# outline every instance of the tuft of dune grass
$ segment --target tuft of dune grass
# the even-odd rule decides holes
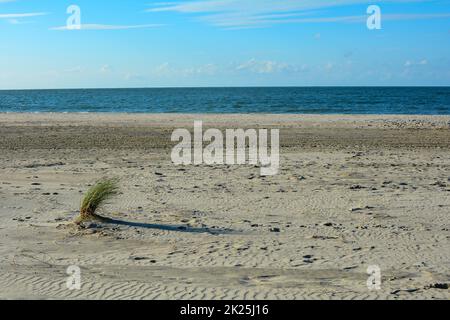
[[[96,211],[109,200],[117,194],[119,189],[119,181],[116,177],[112,179],[103,179],[99,181],[89,189],[83,197],[80,209],[80,215],[76,221],[76,223],[80,223],[84,221],[94,219],[99,220],[103,220],[104,218],[96,214]]]

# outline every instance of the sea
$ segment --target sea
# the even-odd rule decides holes
[[[125,89],[73,89],[51,90],[0,90],[0,113],[23,112],[31,113],[44,112],[84,113],[93,112],[150,113],[212,113],[235,114],[260,113],[283,114],[379,114],[450,115],[450,87],[232,87],[228,88],[147,88]]]

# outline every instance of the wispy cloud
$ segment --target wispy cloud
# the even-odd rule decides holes
[[[151,74],[158,77],[177,77],[200,76],[211,76],[216,74],[222,72],[218,66],[210,63],[197,66],[185,67],[178,67],[171,64],[167,62],[158,66],[150,72]]]
[[[31,13],[0,13],[0,20],[4,20],[11,24],[19,24],[30,23],[28,22],[23,22],[23,19],[28,18],[42,16],[48,15],[48,13],[46,12],[33,12]],[[0,0],[0,3],[12,2],[12,0],[10,1]]]
[[[201,20],[218,27],[231,29],[242,28],[264,27],[279,24],[308,23],[335,23],[340,22],[344,23],[365,21],[367,15],[351,16],[335,16],[329,17],[317,16],[319,10],[327,8],[340,7],[359,4],[370,4],[374,1],[366,0],[343,0],[339,1],[321,0],[206,0],[191,0],[180,3],[157,3],[147,10],[149,12],[175,12],[185,14],[192,14],[196,16]],[[383,17],[390,20],[403,20],[447,18],[450,14],[443,14],[409,14],[384,15]],[[380,0],[379,3],[391,3],[426,2],[430,0]]]
[[[418,20],[437,19],[450,18],[450,11],[449,13],[445,13],[427,14],[387,14],[383,15],[383,19],[388,20]]]
[[[150,11],[174,11],[186,13],[201,13],[224,12],[240,13],[244,14],[267,13],[278,13],[300,11],[329,7],[335,7],[340,5],[344,5],[369,2],[362,0],[343,0],[338,2],[326,0],[260,0],[256,1],[252,0],[202,0],[192,1],[193,0],[180,3],[170,4],[168,3],[156,4],[154,8],[147,10]]]
[[[309,71],[309,67],[306,65],[295,65],[283,62],[272,60],[260,60],[253,58],[240,62],[233,62],[222,64],[218,64],[208,63],[196,66],[180,67],[166,62],[154,68],[151,72],[152,76],[168,78],[192,77],[199,76],[231,75],[248,74],[252,74],[260,76],[278,74],[288,74],[303,73]]]
[[[264,74],[285,73],[302,72],[307,70],[307,66],[297,66],[289,64],[283,62],[279,62],[270,60],[257,60],[253,58],[236,66],[235,70],[239,72],[247,72],[259,74]]]
[[[63,26],[50,28],[50,30],[66,31],[81,30],[120,30],[137,29],[152,28],[156,28],[164,26],[163,24],[154,24],[132,25],[117,25],[97,24],[82,24],[79,29],[74,29],[67,26]]]
[[[428,64],[428,60],[427,59],[423,59],[417,62],[409,60],[406,61],[404,65],[404,67],[409,68],[409,67],[420,66],[424,66]]]
[[[23,19],[33,17],[48,15],[48,13],[44,12],[36,12],[34,13],[15,13],[1,14],[0,12],[0,20],[4,20],[8,22],[10,24],[16,25],[21,24],[26,24],[31,22],[27,21],[23,21]],[[7,1],[2,1],[5,2],[9,2]]]
[[[47,15],[49,14],[45,12],[37,12],[35,13],[14,13],[4,14],[0,14],[0,19],[17,19],[31,17],[33,17]]]
[[[103,73],[103,74],[112,72],[112,67],[110,65],[106,64],[104,65],[100,68],[100,72]]]

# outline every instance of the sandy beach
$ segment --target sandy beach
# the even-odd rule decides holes
[[[0,299],[361,299],[450,299],[450,116],[408,116],[270,115],[90,114],[26,114],[0,113]],[[202,120],[206,128],[280,128],[280,171],[278,175],[261,177],[256,166],[175,166],[170,159],[172,130],[179,128],[192,129],[194,120]],[[98,178],[114,176],[121,178],[121,193],[100,212],[105,216],[121,220],[122,224],[91,223],[79,228],[66,224],[77,216],[82,195]],[[81,267],[81,290],[68,290],[66,268],[72,265]],[[379,266],[382,278],[381,290],[369,290],[367,268],[374,265]]]

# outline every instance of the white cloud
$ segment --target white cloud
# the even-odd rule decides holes
[[[417,62],[411,60],[407,60],[404,64],[404,67],[407,68],[415,66],[421,66],[428,65],[428,61],[427,59],[423,59]]]
[[[215,26],[232,29],[260,27],[264,27],[276,24],[341,22],[345,23],[352,22],[363,22],[367,19],[367,15],[351,16],[318,17],[313,15],[317,14],[317,10],[328,8],[360,4],[369,4],[374,1],[368,0],[343,0],[339,1],[321,0],[207,0],[191,0],[180,3],[159,3],[152,5],[154,6],[146,11],[151,12],[176,12],[186,14],[193,14],[200,15],[199,19]],[[450,17],[450,14],[444,13],[440,14],[399,14],[383,15],[383,19],[394,20],[431,19]],[[429,0],[380,0],[381,3],[390,3],[426,2]],[[305,15],[312,15],[312,17],[304,18]]]
[[[199,75],[209,76],[214,75],[219,71],[219,67],[214,64],[210,63],[198,66],[188,67],[181,67],[173,66],[167,62],[158,66],[152,70],[152,74],[159,77],[169,77],[173,76],[178,77],[185,77]]]
[[[145,80],[145,77],[140,74],[136,73],[133,73],[129,72],[124,75],[124,80],[129,81],[141,81]]]
[[[237,71],[249,71],[255,73],[263,74],[267,74],[281,72],[289,70],[290,66],[285,63],[281,63],[274,61],[259,61],[255,59],[250,59],[249,61],[239,64],[236,68]]]
[[[0,19],[17,19],[31,17],[33,17],[47,15],[49,14],[45,12],[37,12],[35,13],[14,13],[4,14],[0,14]]]
[[[303,72],[308,70],[307,65],[299,66],[286,63],[268,60],[257,60],[253,58],[245,62],[238,64],[235,68],[236,71],[241,72],[249,72],[259,74],[265,74],[286,73],[290,73]]]
[[[50,28],[50,30],[64,31],[91,30],[121,30],[136,29],[153,28],[157,28],[163,26],[162,24],[156,24],[134,25],[117,25],[95,24],[82,24],[79,29],[74,29],[70,28],[67,26],[63,26]]]
[[[156,67],[151,71],[151,75],[158,77],[174,78],[202,76],[229,75],[234,75],[246,73],[249,74],[268,75],[273,74],[290,74],[307,72],[310,69],[305,65],[296,65],[270,60],[258,60],[253,58],[246,61],[237,63],[228,63],[220,65],[212,63],[207,63],[202,65],[183,67],[177,66],[166,62]]]
[[[23,22],[22,19],[26,18],[42,16],[46,15],[49,13],[41,12],[38,12],[34,13],[16,13],[0,14],[0,19],[5,20],[9,23],[15,25],[28,23],[30,22]]]
[[[170,4],[164,4],[148,10],[153,12],[170,11],[189,13],[233,12],[235,13],[240,12],[244,14],[244,12],[255,13],[279,13],[315,9],[327,7],[334,7],[338,5],[335,1],[323,0],[258,0],[256,5],[254,0],[203,0],[191,1],[193,0],[182,3]],[[358,0],[342,0],[338,3],[341,5],[362,3],[366,3],[370,1]]]
[[[0,13],[0,20],[4,20],[11,24],[17,25],[19,24],[30,23],[28,22],[23,22],[22,19],[27,18],[48,15],[48,13],[44,12],[33,12],[31,13]],[[4,1],[0,0],[0,3],[12,2],[14,1]]]
[[[422,20],[435,19],[439,19],[450,18],[450,13],[440,13],[436,14],[384,14],[383,17],[384,20],[398,20],[396,21],[403,20]]]
[[[326,63],[324,67],[325,71],[329,72],[333,70],[335,66],[332,62],[327,62],[329,63]]]
[[[69,68],[62,71],[64,73],[79,73],[84,71],[84,68],[80,66],[74,66],[76,67]]]
[[[110,73],[112,71],[112,67],[110,65],[106,64],[104,65],[100,68],[100,72],[103,73]]]

